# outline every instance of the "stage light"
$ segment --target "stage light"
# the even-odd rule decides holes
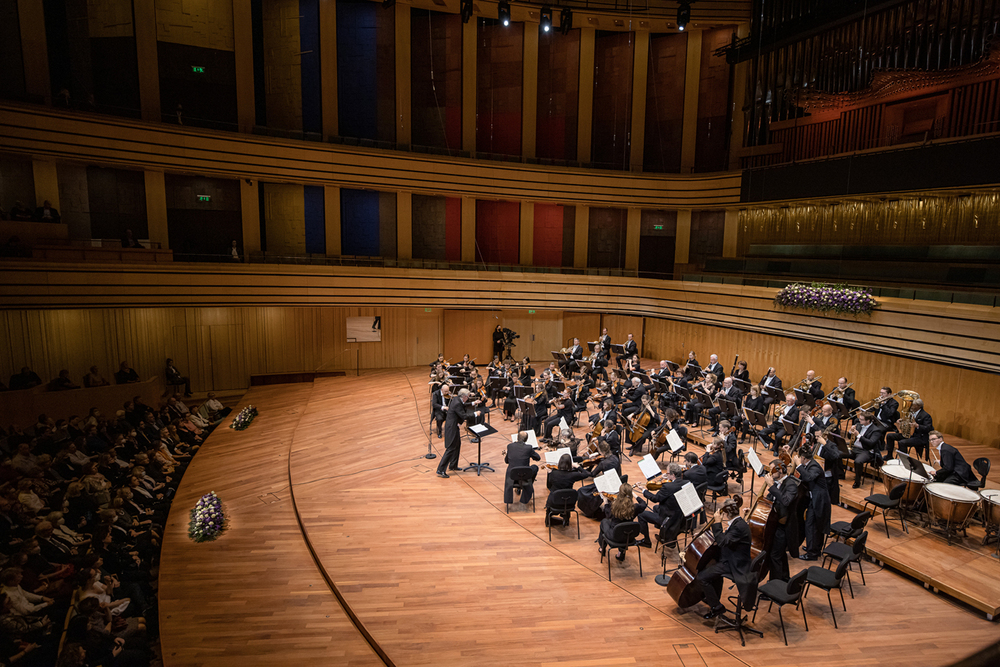
[[[498,17],[503,26],[507,27],[510,23],[510,6],[508,0],[501,0],[498,4]]]
[[[572,12],[567,6],[561,9],[560,20],[560,32],[564,35],[568,34],[572,27]]]
[[[682,1],[679,6],[677,12],[678,30],[683,31],[688,23],[690,22],[691,16],[691,9],[690,2]]]
[[[540,22],[541,30],[546,33],[550,32],[552,27],[552,8],[546,5],[542,7],[540,14]]]
[[[473,14],[473,0],[462,0],[460,8],[460,15],[463,23],[468,23],[471,18]]]

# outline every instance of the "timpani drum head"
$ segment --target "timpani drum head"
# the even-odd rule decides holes
[[[951,484],[939,483],[935,482],[929,484],[924,487],[927,493],[959,503],[969,503],[976,504],[979,500],[979,494],[967,488]]]

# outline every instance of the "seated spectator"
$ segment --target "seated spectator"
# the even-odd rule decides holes
[[[10,219],[13,221],[31,221],[33,217],[32,211],[28,208],[20,201],[16,201],[10,212]]]
[[[133,233],[131,229],[126,229],[126,230],[121,239],[123,248],[143,248],[142,244],[138,240],[133,237]]]
[[[111,385],[100,373],[97,366],[90,366],[89,373],[84,378],[84,386],[90,388]]]
[[[191,397],[190,379],[186,376],[182,376],[173,364],[173,360],[169,358],[166,361],[165,375],[167,383],[172,386],[185,385],[185,397]]]
[[[116,384],[139,383],[140,379],[136,372],[129,365],[127,361],[122,361],[120,365],[119,371],[114,374],[115,376]]]
[[[37,618],[14,613],[13,604],[5,594],[0,593],[0,633],[4,638],[0,643],[0,663],[20,666],[45,665],[55,664],[57,645],[53,642],[47,642],[44,648],[41,644],[51,632],[51,620],[47,617]]]
[[[167,404],[166,408],[174,418],[182,418],[190,413],[190,410],[186,404],[172,396],[167,399]]]
[[[58,391],[74,389],[79,389],[80,385],[75,384],[69,377],[69,371],[66,369],[62,369],[59,373],[58,377],[49,382],[48,389],[50,391]]]
[[[23,578],[21,567],[11,567],[0,572],[0,585],[2,585],[2,592],[8,599],[9,608],[11,613],[24,617],[32,616],[38,618],[42,617],[40,612],[54,603],[53,599],[34,594],[26,591],[20,585]]]
[[[205,404],[213,418],[211,421],[215,422],[220,420],[231,413],[231,408],[225,407],[221,402],[216,399],[216,394],[213,392],[209,392]]]
[[[49,509],[36,492],[35,488],[35,484],[32,479],[24,478],[18,482],[18,501],[23,509],[35,515],[37,515],[43,512],[48,513]]]
[[[231,245],[228,250],[231,260],[239,262],[241,259],[238,244],[235,239],[231,241]]]
[[[29,389],[41,385],[42,382],[38,375],[32,371],[29,367],[26,366],[21,369],[20,373],[11,376],[9,382],[9,386],[11,390],[18,390]]]
[[[40,222],[53,223],[60,223],[60,216],[57,210],[53,208],[48,200],[44,200],[43,205],[37,208],[35,212],[35,219]]]

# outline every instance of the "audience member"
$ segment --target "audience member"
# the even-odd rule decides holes
[[[165,375],[167,383],[172,386],[185,385],[185,397],[191,397],[190,379],[186,376],[182,376],[173,364],[173,360],[169,358],[166,361]]]
[[[10,390],[20,390],[32,388],[42,384],[42,382],[38,375],[26,366],[21,369],[20,373],[11,376],[9,382]]]
[[[133,233],[131,229],[126,229],[123,235],[121,240],[123,248],[143,248],[142,244],[138,240],[133,237]]]
[[[97,366],[96,365],[90,367],[88,374],[84,376],[84,386],[90,388],[110,385],[110,383],[101,375]]]
[[[32,211],[21,202],[18,199],[10,211],[10,219],[13,221],[31,221],[33,218]]]
[[[49,391],[58,391],[74,389],[79,389],[80,385],[75,384],[69,377],[69,372],[66,368],[62,370],[60,370],[59,375],[51,381],[48,386]]]
[[[53,223],[60,223],[60,216],[57,210],[51,206],[49,200],[44,200],[42,206],[38,207],[35,212],[35,219],[40,222]]]
[[[127,361],[122,361],[119,370],[114,374],[115,376],[116,384],[139,383],[140,379],[136,372],[129,365]]]

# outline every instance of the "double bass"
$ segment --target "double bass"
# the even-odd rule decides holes
[[[692,539],[684,553],[684,564],[674,571],[667,584],[667,592],[680,608],[690,607],[702,600],[702,587],[697,581],[697,574],[706,568],[718,558],[720,552],[719,547],[716,543],[714,533],[709,529],[715,520],[713,516],[696,536]],[[735,496],[724,500],[723,507],[735,505],[739,506],[742,502],[742,497]]]

